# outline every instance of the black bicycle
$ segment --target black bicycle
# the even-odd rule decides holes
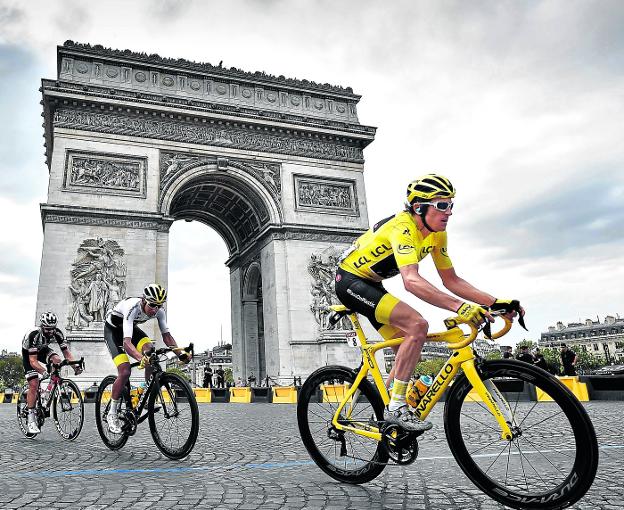
[[[191,452],[197,439],[199,428],[199,412],[195,396],[188,382],[177,374],[162,371],[160,363],[167,359],[166,353],[183,350],[192,354],[194,344],[190,344],[186,349],[164,347],[156,350],[149,359],[153,372],[144,391],[139,396],[135,406],[133,402],[129,382],[122,394],[117,414],[122,424],[122,433],[116,434],[109,430],[107,419],[111,404],[112,386],[116,379],[113,375],[107,376],[99,386],[95,407],[96,422],[99,433],[105,445],[112,450],[117,450],[123,447],[129,438],[136,433],[138,425],[148,418],[152,437],[156,445],[163,454],[172,459],[182,459]],[[141,363],[137,362],[130,365],[132,369]]]
[[[52,416],[58,433],[62,439],[71,441],[77,438],[81,431],[84,421],[84,404],[82,395],[77,385],[72,380],[62,377],[61,368],[65,366],[80,366],[84,371],[84,358],[73,361],[63,360],[60,364],[48,363],[47,368],[49,375],[40,381],[35,407],[38,426],[42,430],[46,418]],[[29,389],[27,382],[21,390],[17,402],[17,419],[20,429],[25,436],[30,439],[34,438],[38,434],[28,432],[28,416],[27,397]],[[43,382],[49,379],[48,385],[44,389]]]

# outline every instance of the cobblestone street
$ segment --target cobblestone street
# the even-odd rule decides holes
[[[51,419],[47,420],[42,434],[34,440],[24,439],[17,426],[14,405],[4,404],[0,407],[0,422],[3,432],[0,454],[0,508],[59,509],[227,508],[243,510],[288,508],[331,509],[401,508],[410,509],[494,509],[503,507],[482,494],[464,475],[452,457],[445,440],[441,405],[431,417],[435,427],[421,439],[419,460],[407,467],[390,466],[373,482],[360,486],[341,484],[326,476],[310,459],[299,438],[294,405],[250,404],[200,404],[201,423],[198,441],[191,455],[182,461],[171,461],[162,456],[152,441],[146,421],[122,450],[113,453],[103,445],[96,430],[93,404],[87,404],[84,430],[75,442],[63,442],[57,434]],[[592,490],[572,508],[594,509],[624,508],[624,434],[621,427],[624,406],[622,402],[591,402],[586,405],[595,425],[601,450],[598,474]]]

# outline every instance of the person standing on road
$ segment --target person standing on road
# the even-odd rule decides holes
[[[577,356],[575,352],[567,347],[566,343],[561,343],[561,359],[563,367],[563,371],[565,376],[576,376],[577,374],[576,370]]]
[[[532,364],[534,363],[534,359],[532,355],[528,350],[528,346],[524,345],[520,347],[520,352],[516,357],[516,359],[527,363]]]

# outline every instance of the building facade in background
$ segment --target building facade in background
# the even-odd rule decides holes
[[[569,323],[566,325],[559,320],[555,326],[550,326],[547,332],[543,332],[538,343],[540,347],[558,347],[563,343],[577,352],[584,351],[595,357],[600,358],[608,365],[622,363],[624,362],[624,318],[609,315],[602,321],[597,317],[596,321],[587,318],[584,322]]]

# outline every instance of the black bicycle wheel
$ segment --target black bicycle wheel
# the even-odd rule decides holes
[[[97,429],[105,445],[112,450],[116,450],[122,448],[126,443],[129,436],[125,431],[119,434],[111,433],[108,427],[107,418],[111,403],[112,386],[117,377],[112,375],[104,378],[98,389],[95,405],[95,414]],[[131,408],[129,395],[124,390],[119,406],[118,415],[123,415],[126,409]]]
[[[33,434],[28,432],[28,419],[27,396],[29,389],[28,383],[22,387],[17,400],[17,419],[19,427],[24,436],[30,439],[36,438],[37,434]]]
[[[510,441],[502,440],[500,429],[489,409],[469,391],[473,388],[463,373],[453,384],[446,401],[444,415],[446,436],[452,453],[468,478],[493,499],[513,508],[532,509],[559,509],[567,507],[580,499],[592,485],[597,469],[599,452],[594,428],[584,408],[569,390],[555,378],[543,370],[519,361],[508,360],[483,362],[478,369],[483,381],[492,381],[509,404],[517,430],[516,437]]]
[[[189,384],[177,374],[163,373],[150,393],[147,405],[149,423],[152,436],[156,445],[165,456],[174,459],[182,459],[190,453],[194,446],[197,439],[199,428],[199,413],[195,396]]]
[[[316,464],[327,474],[338,481],[355,484],[360,484],[373,480],[382,472],[389,458],[387,451],[380,442],[350,432],[340,431],[334,428],[331,423],[346,388],[354,382],[356,375],[353,370],[340,366],[327,366],[319,369],[310,375],[301,388],[298,399],[297,416],[301,438],[308,452]],[[384,404],[378,392],[365,378],[359,385],[360,393],[355,402],[350,403],[351,411],[348,417],[346,406],[343,410],[341,422],[353,426],[360,424],[368,426],[376,426],[383,420]]]
[[[82,395],[78,387],[73,381],[65,379],[58,385],[53,398],[52,407],[52,416],[56,426],[57,431],[62,438],[66,440],[73,440],[77,438],[82,429],[84,421],[84,404]]]

